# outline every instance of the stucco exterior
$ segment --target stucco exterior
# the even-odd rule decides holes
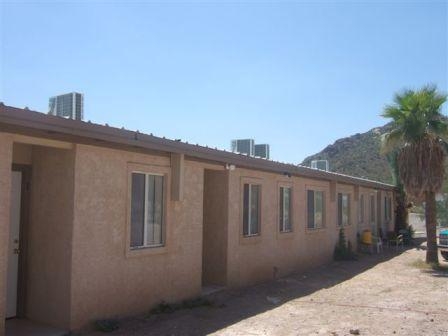
[[[203,285],[219,285],[231,288],[249,285],[279,277],[330,261],[339,234],[337,193],[350,195],[350,221],[344,228],[347,239],[356,247],[357,234],[366,229],[392,230],[394,223],[384,217],[384,197],[393,197],[393,186],[344,176],[285,165],[153,138],[141,143],[137,132],[131,139],[129,132],[93,126],[96,138],[87,138],[92,125],[53,117],[35,115],[15,109],[4,121],[0,112],[0,275],[0,335],[4,329],[10,192],[12,163],[25,165],[31,169],[31,191],[27,229],[25,318],[74,331],[87,326],[94,320],[146,312],[161,301],[174,302],[200,295]],[[131,185],[133,172],[164,176],[163,201],[163,246],[131,249]],[[248,237],[243,236],[243,183],[259,184],[261,188],[259,235]],[[307,190],[323,191],[325,201],[325,214],[323,228],[307,229]],[[282,233],[279,229],[279,187],[292,187],[292,231]],[[369,220],[369,202],[371,195],[375,201],[375,222]],[[364,219],[359,217],[359,199],[362,194],[365,200]],[[34,129],[33,117],[41,128],[48,121],[51,132]],[[16,134],[10,123],[25,123],[26,129],[19,127]],[[16,115],[20,116],[19,121],[11,121]],[[77,128],[81,135],[72,133]],[[9,133],[1,132],[3,126]],[[236,166],[227,160],[235,160]],[[53,132],[58,126],[60,133]]]
[[[297,177],[290,177],[244,169],[237,169],[230,173],[229,184],[228,236],[227,273],[227,285],[231,287],[236,286],[243,286],[267,280],[331,261],[340,230],[337,220],[337,193],[350,194],[350,224],[343,227],[347,239],[356,249],[357,241],[357,233],[361,233],[363,228],[358,221],[359,194],[354,185],[336,184],[332,187],[330,182]],[[261,226],[259,235],[251,237],[244,237],[242,231],[242,186],[245,183],[261,184]],[[308,189],[323,191],[325,196],[325,223],[323,228],[315,229],[307,229],[306,193]],[[288,186],[292,188],[292,232],[281,233],[279,229],[279,186]],[[377,195],[378,191],[364,188],[363,193]],[[387,225],[389,230],[393,230],[393,218]],[[380,226],[382,215],[376,219]]]
[[[166,198],[166,243],[164,247],[130,251],[128,235],[129,176],[133,170],[151,173],[165,173],[170,184],[170,158],[166,156],[152,156],[88,146],[78,145],[76,149],[74,229],[73,248],[71,328],[78,328],[95,319],[119,315],[127,315],[147,311],[154,305],[163,301],[177,301],[199,295],[201,290],[202,246],[202,229],[203,167],[193,162],[187,162],[185,166],[185,175],[184,198],[182,202],[174,202],[170,200],[170,187],[166,188],[167,193]]]
[[[228,246],[228,204],[229,200],[228,196],[229,176],[229,172],[206,169],[204,175],[204,200],[203,211],[204,215],[203,226],[203,241],[202,264],[202,285],[218,285],[225,286],[227,283],[227,268]]]
[[[12,140],[10,136],[0,133],[0,335],[4,329],[5,317],[6,295],[7,254],[7,251],[9,243],[9,222],[10,200],[11,175],[12,153]]]
[[[30,214],[30,220],[27,232],[27,262],[26,305],[25,314],[29,319],[55,326],[65,328],[69,325],[71,272],[73,202],[74,172],[74,151],[37,146],[33,146],[32,151],[32,180]]]
[[[229,203],[229,237],[228,274],[228,286],[242,286],[267,280],[293,272],[303,270],[310,266],[329,261],[333,251],[335,239],[338,231],[333,221],[334,213],[334,206],[329,200],[330,187],[328,182],[303,179],[241,169],[237,169],[231,173],[230,182],[230,199],[234,201]],[[242,233],[242,186],[245,183],[261,184],[261,221],[260,234],[252,237],[244,237]],[[311,188],[324,191],[325,195],[326,211],[325,227],[321,229],[306,230],[306,188]],[[281,185],[292,187],[292,231],[283,233],[279,232],[278,219],[278,190]]]

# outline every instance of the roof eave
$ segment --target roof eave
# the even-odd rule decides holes
[[[354,184],[371,188],[391,190],[397,188],[392,185],[345,175],[313,169],[306,167],[277,162],[202,146],[190,144],[133,131],[86,122],[62,118],[48,115],[38,112],[0,105],[0,130],[7,132],[15,132],[26,135],[31,133],[37,136],[53,139],[84,143],[100,146],[105,143],[118,145],[122,147],[136,148],[147,150],[184,154],[190,157],[225,164],[231,164],[240,167],[316,179],[320,179],[348,184]]]

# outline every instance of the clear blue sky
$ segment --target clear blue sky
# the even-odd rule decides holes
[[[428,83],[435,83],[443,91],[447,90],[448,66],[448,10],[446,1],[218,1],[19,1],[1,1],[1,45],[0,100],[7,104],[47,112],[49,96],[74,91],[85,93],[85,119],[202,144],[228,149],[232,138],[253,138],[259,143],[270,143],[272,159],[297,163],[339,138],[368,130],[386,123],[380,115],[385,104],[390,103],[394,92],[406,87],[417,88]]]

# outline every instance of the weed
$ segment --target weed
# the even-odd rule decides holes
[[[198,298],[183,301],[182,306],[185,309],[191,309],[203,306],[211,306],[212,304],[212,302],[202,297],[198,297]]]
[[[167,303],[163,301],[160,304],[155,307],[151,309],[150,314],[163,314],[172,313],[176,310],[178,310],[178,309],[177,305]]]
[[[198,307],[207,306],[212,306],[212,302],[207,299],[200,297],[198,297],[193,299],[185,300],[181,303],[167,303],[163,301],[158,305],[150,310],[150,315],[163,314],[172,313],[178,310],[187,309],[193,309]]]
[[[117,319],[104,319],[102,320],[96,320],[95,323],[95,327],[98,331],[105,332],[111,332],[118,329],[119,327],[119,323]]]

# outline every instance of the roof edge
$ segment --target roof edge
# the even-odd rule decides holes
[[[303,177],[333,181],[346,184],[354,184],[366,187],[391,190],[397,187],[390,184],[342,174],[313,169],[308,167],[248,156],[244,154],[233,153],[228,151],[178,141],[130,130],[76,120],[62,118],[27,109],[23,109],[0,104],[0,130],[7,132],[15,131],[22,134],[26,134],[30,131],[38,132],[41,137],[54,139],[70,137],[74,142],[86,139],[93,141],[93,145],[100,146],[102,142],[143,149],[182,154],[195,158],[225,164],[232,164],[239,167],[253,169]]]

